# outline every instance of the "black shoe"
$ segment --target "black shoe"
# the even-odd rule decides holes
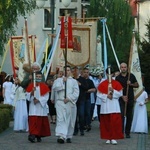
[[[126,138],[131,138],[129,134],[126,134]]]
[[[28,139],[31,143],[34,143],[35,141],[35,136],[34,135],[30,135],[29,134]]]
[[[84,136],[84,131],[81,131],[80,134],[82,136]]]
[[[84,130],[87,130],[87,128],[88,127],[84,126]]]
[[[72,134],[75,136],[79,133],[76,131]]]
[[[57,140],[58,143],[63,144],[64,142],[64,138],[63,137],[59,137]]]
[[[68,143],[72,143],[71,139],[69,138],[67,138],[66,142]]]
[[[37,142],[41,142],[41,140],[42,142],[41,137],[37,137]]]
[[[88,133],[91,129],[90,125],[89,127],[88,125],[86,130]]]

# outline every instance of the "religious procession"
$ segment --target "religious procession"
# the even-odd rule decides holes
[[[96,6],[96,0],[94,5],[93,0],[80,0],[76,2],[69,0],[51,0],[50,5],[50,9],[48,9],[49,2],[44,0],[36,0],[36,7],[38,7],[34,14],[19,18],[18,24],[21,28],[22,35],[16,36],[11,36],[8,40],[8,44],[5,44],[5,50],[1,58],[0,75],[0,115],[2,111],[1,107],[8,105],[12,107],[11,133],[14,139],[22,137],[26,141],[24,147],[33,149],[38,149],[38,143],[43,144],[45,150],[47,146],[51,141],[56,149],[72,149],[66,144],[69,143],[79,149],[114,149],[123,150],[123,148],[136,150],[149,149],[149,142],[147,142],[149,135],[149,115],[148,111],[149,97],[149,82],[145,81],[147,76],[142,74],[142,67],[143,63],[142,54],[139,55],[139,48],[137,34],[143,34],[141,28],[143,18],[139,19],[142,13],[142,8],[147,8],[150,4],[150,2],[146,2],[134,0],[125,1],[121,0],[111,1],[112,7],[118,6],[126,8],[129,12],[128,16],[128,29],[117,31],[111,27],[109,16],[110,3],[100,0],[98,4],[102,11],[102,17],[98,17],[92,8]],[[33,20],[35,16],[43,17],[44,14],[44,24],[37,26],[35,31],[32,23],[38,19]],[[130,32],[123,48],[121,45],[126,32]],[[122,21],[120,24],[117,18],[118,24],[118,29],[124,26]],[[14,143],[13,148],[22,148],[22,144],[19,146]],[[87,139],[91,141],[98,144],[92,144],[88,145]],[[2,148],[6,143],[2,141]],[[9,134],[4,132],[3,137]],[[54,16],[59,18],[56,22]],[[39,32],[40,27],[44,33]],[[111,16],[115,23],[115,17]],[[97,138],[97,141],[92,139],[93,137]],[[113,32],[117,34],[111,36]],[[123,52],[119,51],[120,47]],[[86,15],[90,15],[89,19]],[[29,145],[33,142],[33,146]],[[92,11],[87,12],[88,9]],[[51,139],[49,143],[48,138]],[[2,138],[0,133],[0,139]],[[67,145],[64,147],[60,146]]]

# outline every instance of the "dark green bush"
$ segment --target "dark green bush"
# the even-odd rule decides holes
[[[0,133],[9,127],[9,123],[12,118],[12,108],[14,108],[10,105],[4,104],[0,104]]]

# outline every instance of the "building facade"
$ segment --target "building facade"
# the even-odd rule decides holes
[[[59,17],[65,15],[65,10],[67,10],[68,14],[70,14],[73,18],[77,17],[78,18],[82,18],[84,14],[83,11],[87,4],[88,6],[89,4],[89,0],[85,1],[87,0],[81,1],[83,0],[71,0],[71,2],[69,6],[67,7],[65,7],[61,0],[46,0],[43,2],[45,2],[44,6],[42,8],[38,9],[32,14],[27,14],[28,26],[28,34],[31,35],[35,35],[36,37],[35,42],[36,54],[38,54],[45,39],[45,38],[49,37],[49,40],[51,40],[51,34],[55,33],[57,26],[59,23]],[[138,21],[136,21],[137,25],[141,38],[141,39],[146,36],[143,35],[146,33],[146,27],[145,25],[147,21],[150,17],[150,0],[139,0],[137,4],[138,14]],[[10,63],[10,56],[9,52],[8,52],[2,71],[3,71],[7,73],[12,74],[12,69]],[[16,29],[16,32],[18,36],[22,35],[22,29],[24,26],[24,17],[22,16],[23,17],[19,17],[18,26]],[[52,21],[52,14],[54,17],[54,21]],[[54,9],[54,15],[52,12],[52,8]],[[54,2],[54,5],[52,6],[52,1]],[[0,58],[1,61],[3,59],[1,58]],[[136,0],[135,0],[136,2],[138,1]]]

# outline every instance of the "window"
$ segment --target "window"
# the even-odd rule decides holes
[[[65,10],[67,10],[67,13],[70,14],[71,17],[74,17],[75,15],[75,9],[60,9],[60,14],[59,12],[60,16],[65,16]]]
[[[53,29],[55,26],[55,21],[52,21],[52,16],[51,9],[49,8],[45,8],[44,11],[44,29],[51,29],[53,25]],[[55,11],[54,13],[54,19],[55,17]]]
[[[79,0],[71,0],[71,2],[77,2]],[[59,1],[62,2],[62,0]]]

